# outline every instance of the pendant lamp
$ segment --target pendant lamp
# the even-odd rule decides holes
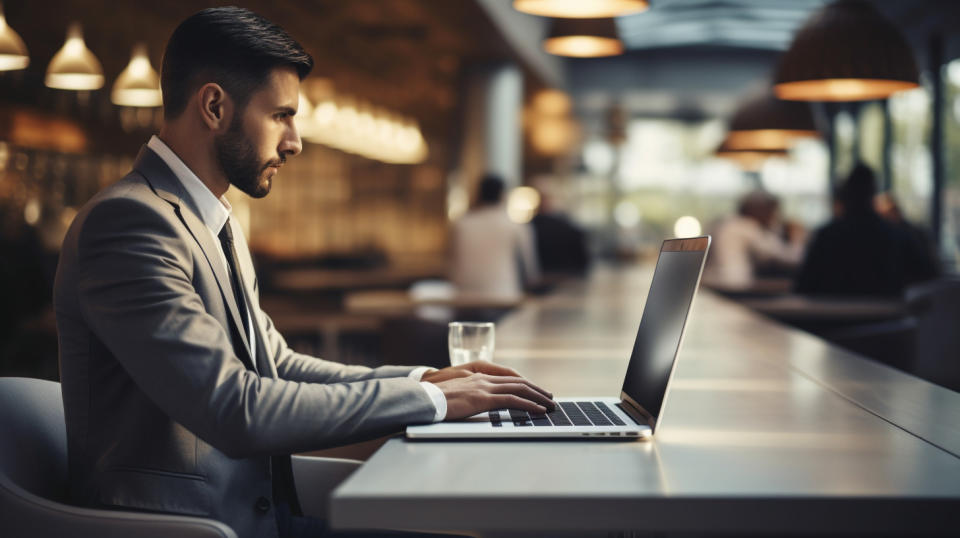
[[[797,138],[819,136],[808,103],[778,100],[771,92],[764,92],[745,101],[737,108],[731,120],[728,134],[724,145],[726,150],[735,151],[784,151],[790,149]]]
[[[896,92],[917,87],[919,83],[917,67],[912,52],[903,35],[870,4],[862,0],[840,0],[816,12],[797,33],[790,47],[781,59],[775,78],[774,91],[779,98],[802,101],[853,101],[883,99]]]
[[[27,49],[21,37],[7,24],[2,8],[2,4],[0,4],[0,71],[25,69],[29,63],[29,57]]]
[[[95,90],[103,87],[104,79],[101,64],[91,51],[85,45],[80,24],[75,22],[68,27],[67,38],[63,47],[55,54],[47,68],[45,83],[48,87],[59,89],[74,90]]]
[[[749,171],[756,171],[760,170],[764,162],[771,157],[786,157],[789,153],[785,150],[753,150],[731,149],[726,139],[715,152],[716,157],[732,160],[743,169]]]
[[[147,46],[143,43],[138,43],[134,47],[130,62],[118,77],[113,87],[110,100],[115,104],[122,106],[137,107],[155,107],[163,105],[159,82],[159,76],[152,66],[147,53]]]
[[[646,10],[649,6],[648,0],[515,0],[513,6],[518,11],[534,15],[561,18],[607,18],[636,13]]]
[[[586,58],[618,55],[624,53],[624,46],[617,36],[615,21],[611,18],[591,19],[561,19],[552,19],[548,36],[543,43],[543,48],[548,53],[561,56]]]

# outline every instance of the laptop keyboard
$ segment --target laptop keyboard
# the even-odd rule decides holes
[[[533,414],[520,410],[509,410],[509,414],[514,426],[520,427],[533,426],[609,426],[613,425],[622,426],[626,424],[603,402],[596,402],[582,401],[580,402],[560,402],[554,411],[543,414]],[[491,411],[489,414],[492,427],[502,427],[499,411]]]

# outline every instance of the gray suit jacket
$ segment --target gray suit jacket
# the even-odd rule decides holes
[[[242,326],[228,275],[210,235],[177,177],[156,154],[144,146],[130,174],[97,195],[80,211],[65,238],[56,277],[54,300],[59,336],[61,377],[67,426],[71,497],[82,505],[206,516],[224,521],[242,537],[276,536],[274,493],[297,506],[292,479],[276,484],[278,454],[289,470],[289,454],[369,438],[398,430],[403,424],[432,421],[436,409],[420,384],[406,376],[412,368],[387,366],[371,369],[326,361],[292,352],[259,305],[253,266],[240,229],[234,228],[244,284],[258,322],[256,366],[242,346],[231,344]]]

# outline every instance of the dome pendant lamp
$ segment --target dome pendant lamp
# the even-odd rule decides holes
[[[155,107],[163,105],[159,83],[159,76],[150,63],[145,43],[138,43],[134,48],[130,62],[120,74],[114,84],[111,95],[111,101],[116,105],[132,107]]]
[[[735,112],[730,122],[729,132],[724,143],[724,149],[728,151],[785,151],[791,148],[797,138],[819,136],[812,114],[807,103],[780,100],[767,91],[744,102]]]
[[[21,37],[7,24],[2,8],[2,4],[0,4],[0,71],[17,70],[26,68],[29,64],[29,57],[27,49]]]
[[[648,0],[514,0],[513,7],[518,11],[534,15],[558,18],[607,18],[636,13],[646,10],[649,6]]]
[[[54,56],[48,65],[45,82],[47,86],[55,89],[78,90],[95,90],[101,88],[104,83],[103,71],[100,62],[86,46],[82,36],[82,31],[79,22],[70,23],[65,44]]]
[[[548,36],[543,43],[543,49],[548,53],[560,56],[587,58],[619,55],[624,52],[624,47],[617,35],[615,22],[612,18],[592,19],[561,19],[552,19]]]
[[[805,101],[854,101],[884,99],[896,92],[916,88],[919,84],[918,72],[912,52],[903,35],[870,4],[862,0],[839,0],[815,13],[797,33],[789,49],[782,57],[776,73],[774,91],[779,99]]]

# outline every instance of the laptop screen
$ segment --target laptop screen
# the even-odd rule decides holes
[[[709,237],[687,239],[667,240],[662,245],[623,386],[623,396],[639,405],[652,417],[651,426],[655,425],[660,413],[688,314],[699,280],[709,242]]]

